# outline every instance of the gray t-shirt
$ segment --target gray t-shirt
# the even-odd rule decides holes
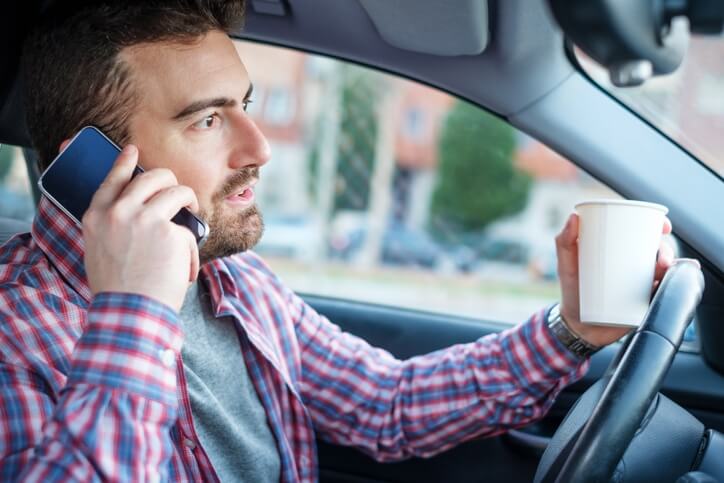
[[[275,439],[269,427],[266,414],[247,372],[234,323],[230,318],[215,318],[211,311],[210,296],[196,282],[188,291],[180,312],[180,318],[185,335],[182,356],[195,429],[202,445],[222,482],[278,482],[280,478],[280,459]]]

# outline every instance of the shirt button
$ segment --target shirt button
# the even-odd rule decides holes
[[[306,466],[309,464],[309,460],[308,457],[304,456],[301,456],[300,458],[300,462],[302,466]]]
[[[185,438],[183,442],[184,445],[190,449],[193,450],[196,448],[196,444],[193,440],[189,438]]]
[[[161,361],[165,366],[169,368],[173,366],[175,362],[176,357],[174,351],[171,349],[159,350],[159,356]]]

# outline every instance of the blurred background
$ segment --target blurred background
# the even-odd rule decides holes
[[[238,42],[237,47],[254,81],[253,103],[248,110],[272,144],[272,160],[262,171],[256,194],[265,217],[265,235],[257,249],[290,286],[302,292],[516,323],[525,320],[532,312],[558,298],[554,238],[578,200],[618,196],[560,156],[487,112],[438,90],[394,76],[336,60],[258,44]]]

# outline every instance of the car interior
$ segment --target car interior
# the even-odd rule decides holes
[[[556,0],[463,0],[452,3],[439,0],[248,0],[245,26],[233,36],[254,43],[278,46],[344,60],[420,82],[483,108],[571,160],[581,169],[626,198],[666,204],[679,247],[679,256],[700,260],[701,270],[685,262],[672,268],[656,294],[643,327],[636,334],[593,355],[590,372],[562,392],[546,417],[536,424],[500,436],[472,441],[432,458],[382,464],[353,449],[318,442],[321,481],[346,482],[672,481],[696,470],[724,482],[724,217],[724,178],[621,101],[596,84],[581,67],[574,50],[579,49],[608,69],[614,84],[633,85],[675,70],[686,55],[686,37],[697,35],[721,35],[724,18],[722,2],[698,0],[675,2],[598,0],[587,2]],[[481,320],[303,293],[305,300],[339,326],[402,359],[474,339],[501,330],[500,320]],[[40,175],[32,162],[31,144],[23,122],[22,81],[17,69],[23,34],[53,0],[30,0],[6,5],[0,32],[0,142],[25,148],[31,185]],[[651,40],[662,24],[682,16],[690,20],[690,31],[664,44]],[[0,243],[29,228],[28,223],[3,218],[0,222]],[[694,317],[699,340],[697,348],[680,349],[684,330]]]

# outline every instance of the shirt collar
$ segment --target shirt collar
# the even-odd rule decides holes
[[[33,239],[66,281],[85,301],[89,303],[92,295],[88,284],[84,264],[84,246],[81,228],[74,220],[44,196],[42,196],[38,206],[38,210],[32,225],[31,232]]]

